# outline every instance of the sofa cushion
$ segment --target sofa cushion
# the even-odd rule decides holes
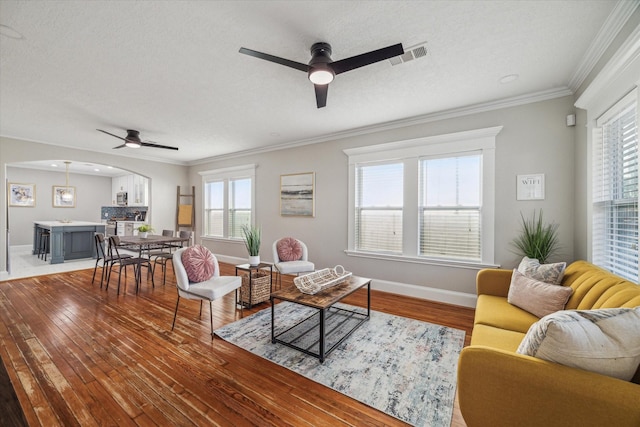
[[[515,352],[525,336],[525,333],[518,332],[481,324],[476,324],[473,329],[473,332],[471,338],[471,345],[480,345],[503,350],[513,352]]]
[[[477,300],[474,323],[487,325],[518,332],[525,334],[531,325],[539,320],[538,317],[516,306],[508,303],[507,298],[490,295],[480,295]]]
[[[183,251],[181,258],[182,262],[190,282],[202,282],[211,278],[215,272],[215,264],[213,256],[209,249],[200,245],[194,245]]]
[[[568,310],[551,314],[541,319],[532,326],[517,350],[518,353],[536,357],[569,366],[591,371],[625,380],[631,380],[640,363],[640,307],[634,308],[617,308],[594,310]]]
[[[276,248],[279,260],[287,262],[300,260],[302,258],[303,252],[302,246],[300,244],[295,238],[286,237],[279,240],[276,245]]]
[[[567,301],[573,292],[572,288],[547,283],[535,280],[525,276],[515,269],[514,269],[509,290],[508,298],[508,302],[529,312],[538,317],[542,317],[546,315],[563,309]]]
[[[559,285],[562,281],[566,267],[566,262],[547,264],[542,264],[536,259],[532,259],[525,256],[520,263],[518,267],[518,271],[527,277],[547,283]]]

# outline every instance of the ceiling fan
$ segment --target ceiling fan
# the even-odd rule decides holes
[[[100,129],[95,129],[104,133],[122,140],[126,143],[112,148],[117,149],[125,147],[134,148],[139,148],[142,146],[147,147],[167,149],[174,150],[178,150],[178,148],[159,144],[149,141],[142,141],[139,136],[139,131],[135,130],[127,130],[127,137],[122,137]]]
[[[312,57],[308,64],[304,64],[242,47],[238,52],[306,72],[310,81],[314,84],[317,104],[317,108],[321,108],[326,106],[328,88],[328,84],[333,80],[336,75],[404,54],[404,50],[401,43],[336,61],[332,61],[331,56],[332,51],[330,44],[323,42],[319,42],[312,45],[310,50]]]

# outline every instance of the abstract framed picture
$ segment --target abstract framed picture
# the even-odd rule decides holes
[[[280,212],[281,216],[306,216],[315,217],[315,172],[305,173],[281,175],[280,180]]]
[[[8,187],[9,206],[16,207],[35,207],[36,199],[36,184],[12,183],[8,183]]]
[[[76,192],[75,187],[71,186],[53,186],[53,207],[58,208],[71,208],[75,207],[76,201]]]

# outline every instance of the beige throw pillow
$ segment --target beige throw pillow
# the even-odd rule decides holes
[[[567,310],[547,315],[531,326],[519,347],[517,353],[536,357],[561,364],[594,372],[628,381],[632,379],[640,363],[640,308],[617,308],[593,310]]]
[[[573,292],[572,288],[550,284],[532,279],[525,276],[514,268],[508,295],[508,302],[537,316],[541,317],[559,310],[563,310],[566,303]]]
[[[518,267],[518,271],[527,277],[547,283],[560,285],[563,278],[566,267],[566,262],[547,264],[542,264],[536,259],[532,259],[525,256],[520,263]]]

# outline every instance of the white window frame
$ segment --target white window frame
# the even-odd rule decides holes
[[[202,178],[202,223],[202,234],[201,238],[206,240],[243,243],[242,238],[232,237],[229,236],[228,216],[229,210],[229,203],[228,186],[229,180],[247,178],[251,180],[251,224],[255,226],[256,218],[255,187],[255,176],[256,164],[245,165],[199,172]],[[205,211],[206,183],[215,181],[225,181],[224,201],[223,228],[223,236],[206,235],[205,226]]]
[[[496,137],[503,127],[493,127],[427,137],[343,150],[349,161],[348,245],[345,253],[351,256],[416,263],[473,268],[484,267],[497,267],[494,263],[495,250],[494,245],[495,227],[494,223],[495,211],[495,151]],[[419,192],[419,158],[426,156],[441,156],[478,151],[482,153],[482,187],[481,192],[482,214],[482,258],[480,262],[464,261],[442,258],[431,258],[418,255],[419,245],[419,227],[418,214]],[[360,251],[355,248],[355,175],[356,165],[372,162],[403,160],[405,179],[404,184],[403,253],[399,255]]]

